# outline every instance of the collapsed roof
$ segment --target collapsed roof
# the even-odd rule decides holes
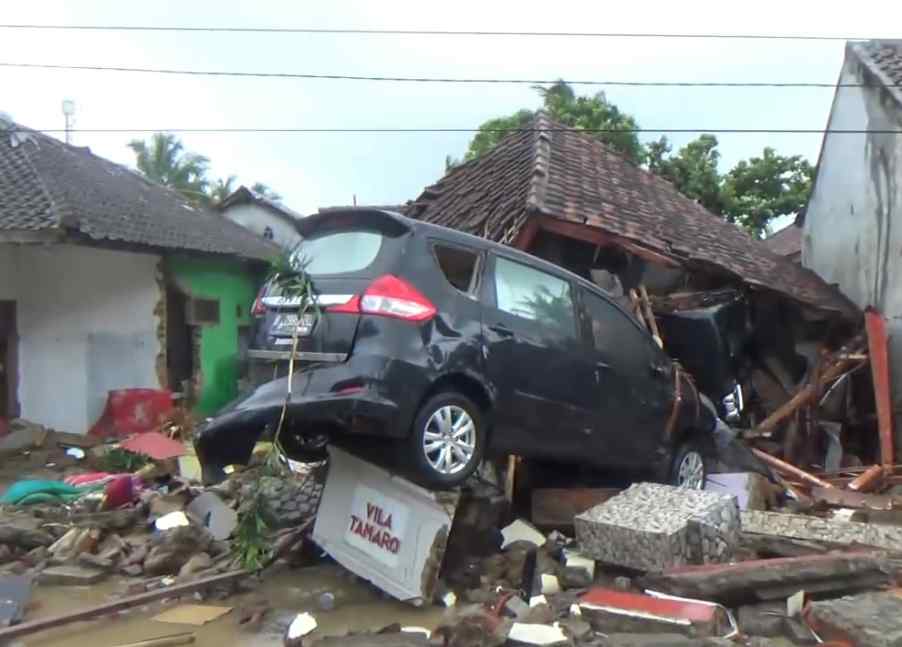
[[[857,317],[857,309],[838,291],[812,272],[770,251],[764,243],[708,211],[701,205],[680,193],[670,182],[631,163],[591,135],[556,123],[539,112],[530,126],[508,135],[487,154],[451,169],[440,181],[429,187],[405,210],[409,216],[513,245],[532,217],[548,217],[602,231],[631,248],[646,250],[688,268],[719,272],[741,280],[752,287],[776,292],[808,306]]]

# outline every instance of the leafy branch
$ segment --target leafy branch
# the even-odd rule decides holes
[[[299,332],[302,321],[309,315],[313,316],[313,329],[319,324],[321,314],[312,280],[306,270],[309,263],[298,252],[294,252],[279,257],[273,261],[268,280],[271,290],[290,303],[295,303],[298,322],[294,329],[289,360],[286,395],[272,439],[270,448],[263,462],[264,473],[270,476],[285,476],[288,459],[281,441],[281,436],[292,397],[293,381],[299,341]],[[270,557],[270,528],[266,520],[267,503],[261,487],[262,479],[256,479],[252,491],[239,513],[239,521],[233,546],[237,557],[242,567],[248,570],[259,570]]]

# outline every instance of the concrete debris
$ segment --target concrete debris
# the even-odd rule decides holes
[[[902,528],[886,525],[845,521],[828,520],[808,515],[789,514],[777,512],[744,511],[741,516],[743,532],[844,545],[860,545],[877,547],[902,552]]]
[[[98,583],[107,577],[108,573],[101,569],[82,566],[68,565],[48,567],[41,572],[40,579],[41,584],[48,585],[60,585],[89,586]]]
[[[585,571],[591,581],[595,576],[596,563],[594,559],[587,557],[579,552],[572,550],[564,549],[564,566],[568,569],[580,569]]]
[[[522,541],[528,542],[538,547],[543,545],[546,541],[545,536],[530,524],[522,520],[518,519],[506,527],[501,530],[503,541],[501,547],[504,550],[516,542]]]
[[[735,499],[731,496],[716,493],[683,489],[651,483],[635,484],[619,495],[575,518],[576,533],[582,552],[598,561],[644,571],[659,571],[678,565],[729,561],[739,540],[739,513]]]
[[[675,632],[695,637],[731,637],[739,633],[732,613],[720,605],[705,601],[665,595],[660,593],[638,594],[598,588],[591,590],[580,598],[581,614],[596,630],[604,633],[615,632],[653,633],[660,632]]]
[[[810,627],[823,639],[829,640],[846,641],[855,647],[894,647],[902,644],[902,599],[897,591],[873,592],[831,600],[816,601],[811,603],[804,614]]]
[[[225,540],[231,535],[238,523],[238,513],[223,502],[214,492],[204,492],[193,500],[189,505],[186,512],[197,520],[204,527],[209,531],[216,540]]]
[[[667,591],[676,595],[715,601],[729,605],[771,600],[782,600],[803,588],[810,593],[839,593],[864,590],[890,582],[888,561],[880,554],[859,551],[800,557],[745,561],[731,564],[695,566],[677,568],[643,578],[641,582],[644,587]]]

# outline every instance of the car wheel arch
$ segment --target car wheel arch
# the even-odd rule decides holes
[[[420,398],[417,406],[417,410],[432,397],[439,393],[447,391],[456,391],[466,396],[479,406],[487,421],[491,421],[491,413],[493,409],[493,399],[490,394],[490,390],[478,378],[463,372],[445,373],[434,380]]]

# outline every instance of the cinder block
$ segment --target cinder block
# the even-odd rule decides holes
[[[739,510],[734,497],[717,493],[684,489],[653,483],[643,483],[634,485],[612,499],[589,510],[574,519],[576,535],[583,553],[599,561],[644,571],[659,571],[679,565],[726,562],[731,559],[739,538]]]

